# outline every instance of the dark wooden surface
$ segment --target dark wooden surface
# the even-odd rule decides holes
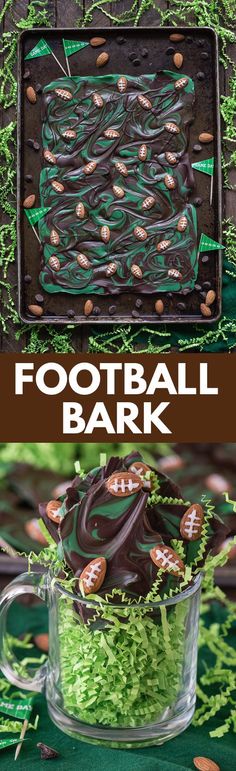
[[[85,17],[86,9],[90,7],[93,2],[86,0],[82,0],[80,5],[76,4],[75,0],[48,0],[47,5],[51,26],[65,27],[76,26],[78,21]],[[15,327],[9,322],[8,329],[8,334],[3,334],[0,339],[0,350],[8,352],[21,351],[25,347],[29,333],[21,336],[18,342],[15,338]],[[2,27],[4,32],[10,31],[14,29],[13,17],[16,22],[21,18],[27,16],[27,8],[29,4],[27,0],[15,0],[11,10],[5,14]],[[163,0],[156,0],[156,8],[150,9],[142,16],[141,23],[146,26],[158,26],[159,18],[158,9],[164,9],[171,6],[171,2],[166,2]],[[89,328],[87,325],[85,330],[77,327],[73,333],[72,337],[72,341],[75,351],[86,351],[89,334]],[[224,197],[224,216],[229,217],[233,216],[235,209],[235,193],[232,191],[227,191]],[[108,26],[112,23],[108,17],[99,10],[94,12],[92,26]],[[114,6],[111,2],[106,9],[112,13],[112,8],[120,14],[128,8],[130,8],[131,3],[126,0],[120,0]],[[1,115],[1,126],[6,125],[10,120],[14,120],[15,116],[14,108],[11,108]],[[225,73],[222,69],[221,76],[221,89],[222,93],[228,93],[228,80],[231,73]],[[9,279],[13,288],[14,295],[16,295],[16,264],[10,266]],[[232,170],[231,175],[231,183],[236,184],[236,170]],[[230,55],[236,60],[236,52],[232,50],[231,46]],[[0,9],[2,10],[4,4],[3,0],[0,0]]]

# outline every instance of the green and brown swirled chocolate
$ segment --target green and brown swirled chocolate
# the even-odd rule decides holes
[[[112,74],[99,77],[65,77],[51,83],[44,88],[43,125],[43,145],[45,166],[41,172],[40,183],[41,206],[51,207],[49,213],[39,222],[39,232],[44,251],[43,264],[40,276],[41,283],[45,290],[52,293],[61,291],[76,294],[118,294],[130,291],[149,294],[157,291],[180,291],[186,288],[193,289],[197,274],[197,233],[196,210],[187,200],[194,182],[188,155],[188,137],[189,125],[193,118],[194,86],[191,78],[167,71],[162,71],[155,74],[133,77]]]

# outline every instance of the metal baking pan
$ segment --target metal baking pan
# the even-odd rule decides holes
[[[116,73],[120,75],[138,77],[163,70],[176,71],[173,61],[173,53],[177,51],[183,54],[184,60],[179,76],[183,74],[192,78],[195,86],[194,119],[189,128],[189,152],[190,164],[214,156],[215,162],[213,201],[210,206],[210,177],[198,171],[194,172],[194,187],[188,198],[188,203],[193,203],[197,213],[198,229],[198,243],[202,232],[221,244],[222,237],[221,224],[221,165],[218,54],[217,36],[210,28],[192,28],[178,29],[184,36],[184,41],[173,43],[168,39],[174,28],[148,28],[64,29],[40,29],[22,32],[19,43],[18,72],[19,87],[18,95],[18,243],[19,291],[19,311],[21,319],[27,323],[79,324],[84,323],[149,323],[199,323],[208,324],[220,317],[221,309],[221,250],[199,254],[198,274],[194,288],[191,292],[180,291],[147,293],[126,292],[118,295],[50,293],[42,289],[39,279],[42,249],[24,213],[23,200],[33,192],[36,196],[35,206],[40,207],[39,184],[40,174],[45,164],[42,149],[42,93],[45,86],[63,76],[56,60],[50,54],[25,61],[25,56],[43,37],[65,69],[65,61],[62,39],[89,41],[93,36],[106,38],[106,45],[101,48],[86,47],[78,54],[72,55],[69,62],[72,76],[89,77]],[[209,289],[213,289],[217,295],[209,318],[203,317],[200,308]],[[215,140],[209,144],[202,144],[200,152],[195,149],[201,132],[211,132]],[[96,58],[103,49],[109,52],[109,61],[105,68],[97,69]],[[26,89],[30,84],[37,90],[37,102],[32,106],[25,96]],[[84,303],[89,297],[94,305],[92,315],[84,316]],[[156,299],[163,299],[164,313],[159,317],[154,309]],[[43,308],[42,316],[33,316],[28,309],[28,305],[36,305]],[[28,175],[32,176],[32,181],[25,181]],[[30,72],[28,78],[24,77],[28,68]],[[135,63],[131,55],[135,51]],[[120,38],[125,39],[121,45]]]

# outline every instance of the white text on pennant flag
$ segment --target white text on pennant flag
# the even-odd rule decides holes
[[[196,162],[192,164],[192,168],[196,169],[196,170],[207,174],[211,176],[214,174],[214,161],[215,161],[214,157],[211,157],[211,158],[197,162]]]
[[[89,45],[87,42],[77,41],[73,40],[69,40],[63,39],[64,52],[65,52],[66,57],[68,57]]]
[[[52,53],[51,49],[47,42],[42,38],[37,44],[29,53],[25,58],[25,60],[27,60],[39,57],[50,54]]]
[[[208,237],[207,235],[201,233],[201,237],[199,247],[199,251],[200,253],[206,251],[212,251],[220,249],[224,249],[225,247],[221,244]]]

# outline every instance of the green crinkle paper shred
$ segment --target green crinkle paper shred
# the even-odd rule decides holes
[[[15,121],[11,118],[8,122],[7,108],[14,106],[16,102],[16,81],[14,72],[18,33],[23,29],[47,26],[51,24],[47,0],[31,0],[27,5],[26,18],[16,20],[14,31],[4,32],[0,45],[0,53],[4,55],[4,63],[0,71],[0,101],[2,108],[6,110],[4,126],[0,131],[0,176],[3,210],[6,220],[0,227],[0,297],[1,301],[0,326],[6,335],[10,325],[14,325],[16,340],[26,335],[26,343],[23,353],[44,353],[51,350],[57,353],[73,353],[73,324],[57,328],[34,325],[30,333],[27,326],[20,323],[12,296],[12,264],[15,258],[16,232],[15,192],[16,186],[15,155]],[[236,102],[236,66],[230,55],[230,45],[235,43],[234,19],[235,11],[234,0],[211,1],[203,0],[172,0],[171,7],[163,10],[155,0],[131,0],[127,10],[123,11],[119,0],[111,4],[109,0],[97,0],[87,5],[83,19],[81,12],[81,0],[71,0],[78,8],[78,27],[94,24],[94,14],[99,10],[106,20],[117,26],[145,24],[147,12],[155,10],[157,25],[187,25],[210,26],[217,32],[220,42],[220,59],[222,66],[229,71],[229,94],[221,96],[221,112],[224,123],[223,136],[223,171],[225,187],[232,190],[231,174],[236,164],[236,126],[235,122]],[[182,353],[188,350],[213,351],[231,350],[235,345],[236,321],[234,307],[234,281],[236,277],[235,255],[236,251],[236,224],[228,219],[224,226],[224,241],[225,245],[224,264],[223,317],[206,331],[200,325],[189,328],[184,326],[176,331],[158,323],[158,329],[138,326],[111,327],[109,331],[92,330],[88,345],[90,352],[127,353],[137,352],[164,354],[177,347]],[[6,0],[0,15],[0,22],[9,14],[14,22],[14,0]],[[13,274],[13,284],[17,283]]]

